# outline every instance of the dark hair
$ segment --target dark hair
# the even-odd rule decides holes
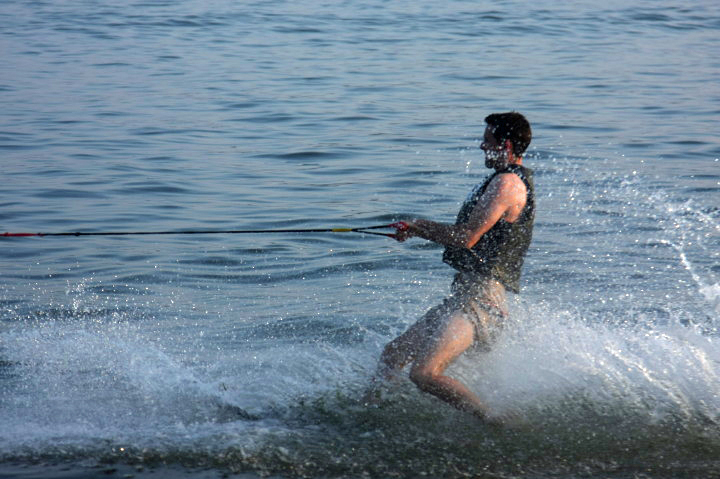
[[[485,119],[486,124],[491,126],[493,135],[499,143],[503,143],[509,139],[513,147],[513,153],[519,157],[525,152],[531,141],[532,137],[532,133],[530,125],[526,118],[520,113],[512,111],[510,112],[489,114]]]

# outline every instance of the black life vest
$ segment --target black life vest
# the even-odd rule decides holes
[[[485,180],[483,184],[473,190],[461,208],[456,219],[456,224],[465,223],[492,180],[499,174],[510,173],[516,174],[525,184],[527,191],[526,204],[519,218],[513,224],[501,219],[471,248],[447,246],[443,255],[443,261],[459,271],[475,274],[479,277],[495,279],[504,285],[506,289],[516,293],[519,292],[521,268],[532,237],[535,209],[533,174],[532,170],[521,165],[509,165],[506,169],[496,172]]]

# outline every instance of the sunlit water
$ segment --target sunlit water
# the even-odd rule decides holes
[[[449,477],[521,475],[527,477],[709,477],[720,473],[720,220],[718,120],[720,116],[720,16],[714,2],[565,2],[234,2],[76,2],[2,2],[0,79],[1,230],[43,232],[318,228],[375,225],[417,215],[450,222],[467,192],[487,174],[479,144],[485,114],[517,108],[529,117],[536,136],[525,163],[537,171],[538,214],[534,241],[525,266],[522,295],[511,300],[512,323],[493,352],[468,354],[450,369],[498,411],[515,411],[523,425],[495,431],[400,382],[374,408],[360,402],[383,345],[446,295],[452,272],[440,260],[440,249],[416,239],[401,245],[383,237],[348,234],[0,238],[0,465],[65,464],[80,471],[102,464],[176,468],[190,475],[205,471],[328,477]]]

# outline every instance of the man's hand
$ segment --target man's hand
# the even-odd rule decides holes
[[[404,221],[400,221],[392,225],[396,228],[396,232],[393,237],[399,242],[403,242],[412,237],[415,236],[412,231],[412,229],[414,226],[412,223]]]
[[[411,221],[402,221],[398,222],[393,225],[397,230],[397,232],[394,237],[397,241],[402,242],[410,238],[417,237],[433,240],[430,236],[433,228],[442,227],[449,227],[448,225],[444,225],[429,220],[421,219],[415,219]]]

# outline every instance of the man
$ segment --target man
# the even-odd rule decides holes
[[[506,289],[518,293],[521,266],[531,240],[534,217],[534,190],[531,170],[522,166],[522,157],[531,140],[531,128],[524,116],[516,112],[490,114],[485,120],[487,125],[481,147],[485,154],[485,166],[496,171],[485,182],[474,189],[460,210],[455,225],[425,220],[410,221],[396,236],[399,242],[417,236],[445,246],[443,261],[457,270],[452,286],[452,294],[441,304],[433,308],[403,334],[388,344],[381,355],[378,376],[388,380],[410,363],[410,378],[421,390],[434,395],[461,410],[467,411],[488,422],[501,423],[500,418],[494,417],[480,399],[462,383],[446,375],[445,371],[454,360],[474,344],[488,349],[496,338],[507,315],[505,300]]]

